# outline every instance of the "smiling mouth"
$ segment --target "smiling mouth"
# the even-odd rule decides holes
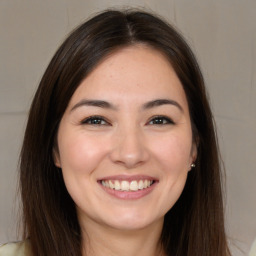
[[[102,186],[113,190],[122,191],[127,191],[134,192],[148,188],[153,185],[155,181],[153,180],[143,179],[145,180],[134,180],[130,181],[124,180],[118,181],[120,180],[102,180],[99,182],[103,185]]]

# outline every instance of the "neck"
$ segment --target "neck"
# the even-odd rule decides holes
[[[137,256],[141,255],[154,256],[164,256],[164,255],[160,241],[160,238],[163,224],[163,220],[153,224],[149,227],[137,230],[119,230],[106,226],[99,224],[95,229],[95,223],[87,223],[86,228],[82,229],[82,235],[83,239],[82,244],[83,251],[82,256],[103,256],[107,255],[112,256]]]

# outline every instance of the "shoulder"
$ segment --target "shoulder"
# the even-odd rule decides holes
[[[249,256],[256,256],[256,238],[254,242],[252,245],[251,250]]]
[[[28,240],[24,240],[26,241],[18,242],[8,243],[1,245],[0,246],[0,256],[29,256],[29,242]]]

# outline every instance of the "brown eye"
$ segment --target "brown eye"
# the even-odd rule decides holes
[[[92,116],[88,118],[87,118],[81,122],[82,124],[89,125],[107,125],[109,124],[103,117],[99,116]]]
[[[170,118],[163,116],[157,116],[150,120],[149,124],[154,125],[163,125],[170,124],[174,124],[174,123]]]

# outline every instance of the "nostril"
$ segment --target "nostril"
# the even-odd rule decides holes
[[[148,160],[149,159],[149,155],[146,149],[143,144],[138,141],[134,141],[134,139],[133,138],[131,142],[128,137],[123,141],[119,141],[110,154],[110,156],[111,160],[117,164],[120,164],[127,167],[128,168],[133,168],[138,166],[142,164]]]

